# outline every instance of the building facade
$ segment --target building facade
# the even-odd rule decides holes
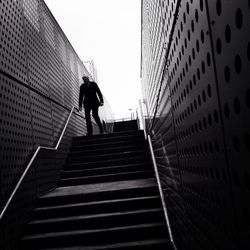
[[[165,192],[165,197],[170,216],[170,221],[178,249],[250,249],[249,235],[250,231],[250,191],[249,187],[250,179],[249,159],[250,155],[249,81],[250,47],[249,23],[250,19],[250,1],[204,0],[142,0],[142,34],[141,57],[141,73],[147,128],[153,139],[157,162]]]

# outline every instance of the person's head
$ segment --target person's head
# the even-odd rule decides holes
[[[89,81],[89,77],[87,76],[83,76],[82,79],[84,82],[84,83],[88,83]]]

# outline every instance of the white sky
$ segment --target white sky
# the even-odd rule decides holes
[[[97,69],[99,86],[112,108],[116,118],[122,118],[129,117],[131,113],[131,108],[135,111],[138,106],[138,101],[141,97],[140,64],[140,46],[141,24],[140,13],[141,9],[140,0],[45,0],[45,1],[82,61],[93,59]]]

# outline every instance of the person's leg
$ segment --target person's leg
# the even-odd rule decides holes
[[[87,128],[87,135],[91,135],[93,134],[93,130],[91,121],[91,117],[90,115],[91,109],[89,108],[85,108],[85,116]]]
[[[103,127],[99,117],[98,112],[99,107],[97,106],[98,107],[93,107],[92,109],[92,113],[93,117],[95,120],[99,128],[100,133],[103,133]]]

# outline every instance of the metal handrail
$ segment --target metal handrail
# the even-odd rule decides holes
[[[38,147],[32,157],[28,164],[14,189],[9,198],[2,211],[0,215],[0,221],[1,221],[4,215],[12,200],[24,179],[31,166],[39,152],[42,149],[56,151],[58,148],[60,144],[67,127],[72,114],[75,108],[74,106],[73,106],[68,117],[62,132],[57,143],[55,147],[48,147],[38,146]]]
[[[156,176],[157,184],[159,191],[162,205],[167,226],[170,239],[171,242],[173,246],[174,250],[178,250],[177,249],[173,236],[169,219],[167,208],[164,197],[163,190],[161,183],[159,174],[156,161],[152,144],[151,136],[147,133],[145,125],[146,124],[142,121],[144,120],[144,116],[142,107],[142,103],[140,99],[139,104],[140,110],[143,127],[145,137],[145,141],[147,138],[148,142],[150,151],[153,164],[154,168],[155,176]]]
[[[173,246],[174,250],[177,250],[177,248],[174,241],[172,232],[169,219],[167,208],[164,197],[163,190],[161,183],[157,166],[154,153],[151,139],[150,135],[147,136],[150,149],[152,159],[154,167],[154,169],[157,181],[157,184],[160,194],[161,201],[164,213],[164,215],[166,222],[170,239],[171,242]]]

